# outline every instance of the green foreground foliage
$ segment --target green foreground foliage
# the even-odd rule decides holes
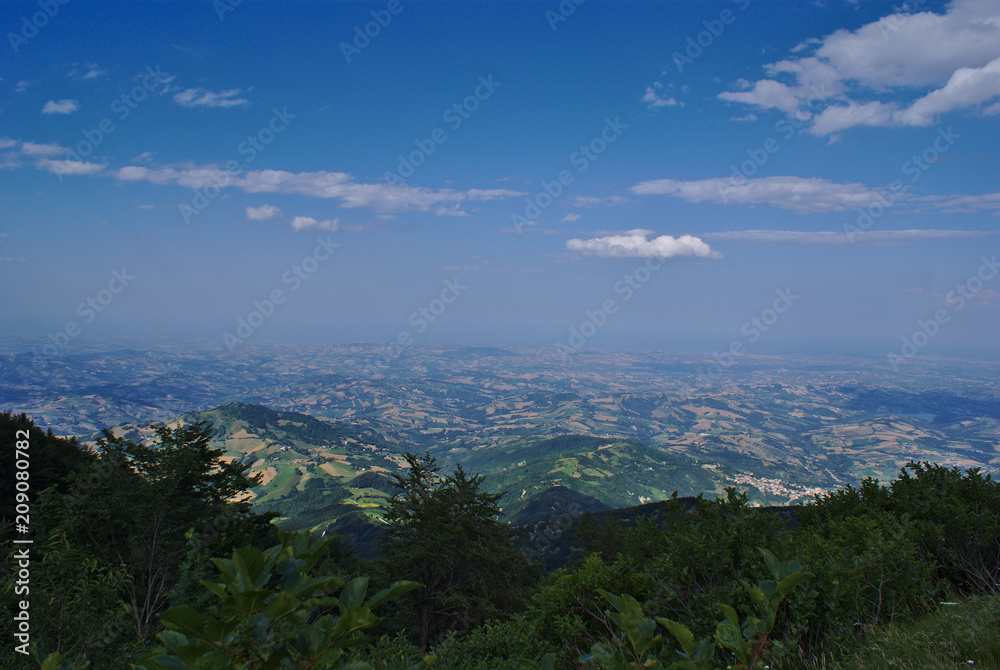
[[[45,447],[46,490],[33,499],[32,607],[33,659],[0,657],[0,667],[61,669],[174,668],[341,668],[386,670],[419,667],[465,670],[691,668],[943,668],[974,659],[976,667],[997,667],[998,578],[1000,574],[1000,489],[988,474],[910,462],[888,486],[869,479],[798,508],[793,523],[749,506],[746,497],[730,489],[722,499],[666,502],[658,514],[620,525],[582,520],[581,545],[570,565],[544,575],[517,550],[509,526],[500,520],[499,495],[481,491],[482,479],[458,469],[445,477],[432,457],[408,455],[409,473],[399,478],[376,562],[358,560],[335,538],[276,532],[268,518],[235,501],[252,482],[240,466],[228,466],[209,448],[204,426],[160,431],[158,446],[149,449],[107,434],[98,455],[81,454],[78,444],[31,431]],[[0,574],[0,616],[11,618],[17,598],[9,560]],[[3,516],[0,535],[11,538],[10,519]],[[19,425],[30,420],[3,414],[0,420]]]
[[[960,603],[944,604],[916,620],[887,626],[874,632],[862,646],[841,655],[841,659],[825,664],[818,661],[813,667],[834,670],[950,670],[960,666],[993,669],[1000,668],[1000,596],[974,596]]]
[[[383,603],[420,586],[412,582],[399,582],[367,599],[368,577],[358,577],[346,583],[335,577],[314,577],[309,574],[334,540],[314,541],[308,535],[279,532],[281,543],[264,553],[253,547],[235,550],[231,560],[212,559],[221,574],[221,583],[201,582],[218,600],[205,616],[188,605],[176,605],[159,616],[168,630],[157,635],[165,647],[147,654],[135,670],[195,670],[215,668],[230,668],[242,670],[274,668],[328,668],[332,670],[366,670],[372,666],[350,660],[351,650],[370,641],[355,634],[371,628],[381,621],[372,611]],[[339,598],[330,595],[339,588]]]

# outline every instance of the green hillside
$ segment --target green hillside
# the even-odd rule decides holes
[[[508,491],[502,502],[507,517],[516,517],[532,495],[558,485],[594,498],[611,507],[625,507],[666,499],[675,491],[682,495],[691,495],[701,492],[721,494],[726,480],[718,468],[703,468],[685,456],[646,446],[634,441],[578,435],[566,435],[544,440],[522,440],[502,446],[473,450],[450,450],[447,455],[468,470],[485,474],[487,488],[492,491]]]
[[[324,421],[301,413],[280,411],[254,404],[232,403],[208,411],[187,413],[165,424],[171,426],[205,422],[212,428],[211,446],[224,452],[223,459],[251,465],[250,473],[261,477],[261,484],[251,490],[251,502],[258,511],[278,511],[280,525],[296,529],[324,529],[332,522],[353,512],[372,518],[379,517],[392,488],[386,475],[399,470],[400,456],[376,430],[343,422]],[[120,425],[113,433],[138,441],[152,441],[154,429]]]

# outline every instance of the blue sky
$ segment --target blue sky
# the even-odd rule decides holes
[[[993,0],[941,2],[544,2],[450,3],[104,2],[0,3],[0,200],[0,296],[3,334],[76,337],[165,334],[210,338],[239,348],[239,340],[455,342],[690,351],[893,353],[920,355],[998,355],[1000,279],[993,279],[1000,208],[1000,6]]]

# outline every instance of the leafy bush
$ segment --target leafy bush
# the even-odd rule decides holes
[[[780,562],[767,549],[759,549],[772,578],[761,580],[755,587],[741,579],[742,586],[753,603],[756,613],[748,613],[741,624],[735,608],[719,602],[718,607],[725,618],[717,624],[713,641],[708,639],[696,640],[694,635],[684,624],[661,617],[653,619],[644,616],[642,605],[628,594],[616,596],[602,590],[601,595],[615,608],[607,615],[624,636],[620,644],[614,646],[602,643],[595,644],[582,662],[598,665],[606,670],[709,670],[717,666],[715,644],[728,651],[723,662],[727,668],[748,669],[760,667],[783,646],[770,639],[782,601],[809,576],[796,561]],[[663,644],[663,634],[655,634],[657,621],[668,630],[682,647],[676,652],[681,658],[666,666],[664,658],[667,654]]]
[[[381,620],[371,611],[381,604],[419,586],[411,582],[400,582],[366,600],[367,577],[359,577],[346,584],[334,577],[312,577],[309,573],[334,539],[312,540],[308,535],[280,532],[281,544],[263,552],[250,546],[234,551],[231,559],[212,559],[220,571],[221,583],[201,582],[219,600],[205,615],[188,605],[174,606],[159,616],[168,630],[157,635],[165,647],[148,654],[136,668],[146,670],[229,668],[240,670],[264,668],[322,668],[360,670],[371,666],[352,659],[349,651],[368,642],[358,633],[377,624]],[[341,594],[335,598],[330,594],[339,588]],[[337,608],[340,614],[322,613]]]

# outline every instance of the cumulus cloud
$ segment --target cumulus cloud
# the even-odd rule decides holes
[[[700,239],[689,235],[683,235],[676,238],[669,235],[662,235],[649,240],[650,231],[642,230],[634,230],[626,233],[588,239],[571,239],[566,242],[566,249],[585,255],[612,258],[670,258],[688,256],[719,259],[723,257],[720,253],[711,249],[709,245]]]
[[[810,133],[819,136],[825,136],[852,127],[861,125],[874,126],[887,126],[896,124],[898,109],[896,105],[875,101],[863,104],[851,102],[845,105],[834,105],[826,108],[814,118]]]
[[[78,101],[74,99],[64,99],[57,101],[51,100],[45,103],[41,114],[70,114],[80,110],[80,105]]]
[[[885,246],[915,243],[938,240],[974,238],[998,234],[996,231],[977,231],[957,230],[911,229],[909,230],[855,232],[848,236],[845,232],[821,231],[756,230],[730,231],[703,234],[704,238],[717,241],[780,245],[834,247],[867,246]]]
[[[667,195],[698,203],[707,201],[722,204],[742,204],[753,205],[764,204],[801,213],[812,213],[849,210],[870,205],[878,201],[877,191],[857,183],[839,183],[819,178],[805,178],[789,176],[775,176],[765,178],[736,180],[729,178],[715,178],[692,181],[665,179],[646,181],[633,186],[630,190],[637,195]]]
[[[985,105],[1000,96],[1000,4],[993,0],[953,0],[942,14],[903,8],[855,30],[842,29],[820,39],[810,38],[791,51],[800,55],[764,66],[768,77],[752,84],[737,81],[738,90],[719,93],[719,99],[815,118],[808,131],[822,137],[855,126],[925,126],[935,122],[940,115],[956,110]]]
[[[938,115],[954,109],[970,107],[990,100],[1000,95],[1000,56],[981,68],[959,68],[949,79],[945,86],[929,93],[915,102],[901,114],[901,122],[906,125],[924,126],[932,124]]]
[[[173,98],[178,105],[189,108],[198,107],[224,108],[250,105],[249,101],[238,96],[242,93],[242,89],[229,89],[217,93],[199,88],[189,88],[175,94]]]
[[[268,204],[264,204],[257,208],[246,206],[246,215],[248,220],[267,220],[281,215],[281,211],[278,207]]]
[[[660,91],[664,88],[661,83],[657,82],[652,86],[647,87],[645,93],[640,101],[647,103],[649,109],[669,106],[674,106],[678,105],[676,99],[668,95],[663,95]]]
[[[324,220],[320,220],[307,216],[294,216],[288,223],[295,232],[310,230],[323,230],[334,232],[340,230],[339,220],[336,218]],[[248,220],[267,220],[283,216],[281,209],[268,203],[257,207],[246,207],[245,211]]]
[[[724,92],[717,95],[720,99],[754,105],[764,108],[776,108],[787,113],[794,113],[800,106],[801,102],[797,91],[783,83],[771,80],[762,80],[755,83],[751,90],[736,92]]]
[[[1000,6],[993,0],[954,0],[942,15],[930,11],[910,12],[904,9],[853,31],[841,29],[821,40],[816,56],[830,63],[844,79],[855,80],[870,88],[919,87],[939,84],[945,81],[960,67],[980,67],[1000,55]]]

